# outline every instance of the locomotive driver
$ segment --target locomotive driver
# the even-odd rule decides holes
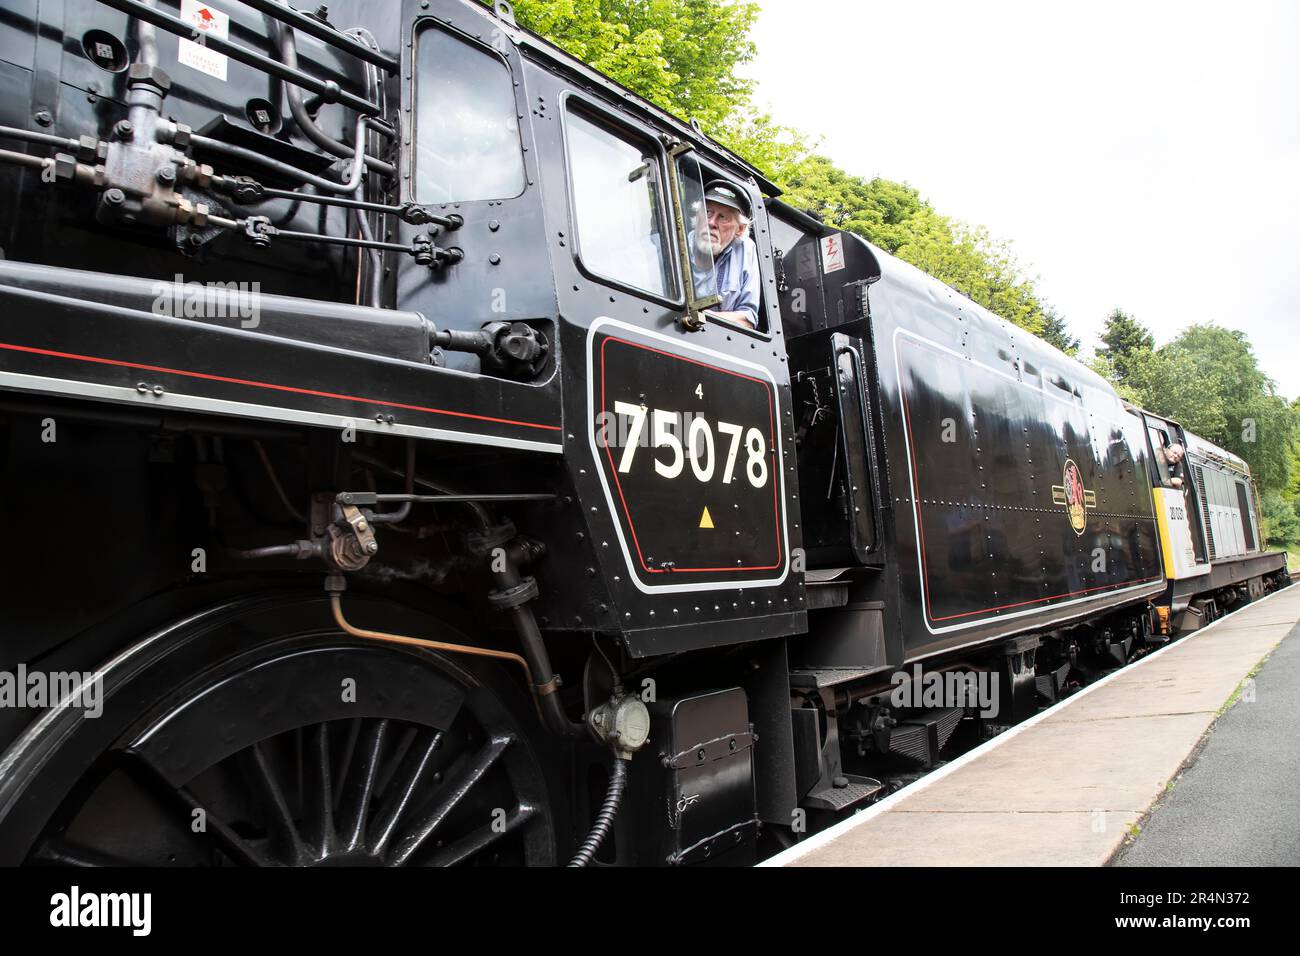
[[[1175,488],[1182,488],[1185,483],[1180,475],[1180,464],[1185,456],[1185,450],[1181,444],[1174,442],[1165,448],[1164,452],[1170,475],[1169,484]]]
[[[756,246],[748,234],[751,221],[748,202],[742,191],[722,180],[715,180],[706,185],[704,197],[707,211],[708,245],[712,253],[717,287],[721,300],[717,309],[708,310],[707,314],[757,329],[758,319],[760,280]]]

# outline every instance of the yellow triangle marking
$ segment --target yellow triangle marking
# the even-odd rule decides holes
[[[706,506],[703,511],[699,524],[700,528],[714,529],[714,524],[709,513],[707,506]]]

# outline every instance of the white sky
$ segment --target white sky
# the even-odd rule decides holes
[[[1010,240],[1021,263],[1088,350],[1096,347],[1105,316],[1116,305],[1139,318],[1163,344],[1189,323],[1211,321],[1247,332],[1262,366],[1289,399],[1300,393],[1300,1],[1208,3],[1094,0],[1090,3],[908,0],[761,0],[762,13],[753,35],[760,53],[743,72],[757,81],[757,99],[781,122],[823,139],[819,150],[851,173],[909,182],[943,214],[987,227],[995,238]]]

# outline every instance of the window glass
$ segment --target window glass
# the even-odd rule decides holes
[[[654,148],[616,134],[573,111],[567,115],[567,131],[576,223],[581,259],[590,271],[661,297],[674,297],[671,261],[673,246],[668,237],[659,164]]]
[[[681,192],[680,198],[686,228],[695,300],[704,300],[717,296],[718,292],[712,249],[709,239],[708,215],[704,194],[704,181],[703,172],[698,162],[693,156],[687,154],[678,158],[678,179]]]
[[[493,54],[462,41],[441,29],[425,28],[419,35],[417,52],[416,141],[416,194],[419,202],[435,203],[512,198],[523,192],[525,176],[512,79],[507,65]]]
[[[1167,444],[1167,438],[1163,430],[1149,426],[1148,430],[1153,451],[1157,474],[1157,479],[1162,486],[1170,487],[1170,478],[1168,462],[1164,450]]]

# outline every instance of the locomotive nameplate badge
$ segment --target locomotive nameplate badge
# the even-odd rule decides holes
[[[644,593],[778,585],[789,573],[780,424],[776,382],[767,368],[604,317],[593,323],[588,335],[589,441],[631,578]]]
[[[1061,485],[1052,485],[1053,503],[1064,507],[1071,526],[1077,535],[1082,535],[1086,527],[1086,509],[1096,507],[1096,492],[1084,488],[1083,481],[1077,465],[1073,460],[1067,458],[1063,471],[1063,481]]]

